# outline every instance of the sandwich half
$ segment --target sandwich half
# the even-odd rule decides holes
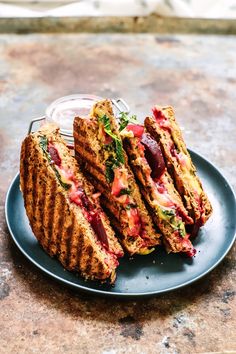
[[[189,238],[189,234],[186,230],[186,224],[193,224],[193,221],[184,206],[181,198],[175,187],[172,179],[168,172],[159,143],[151,137],[149,133],[145,130],[144,126],[136,124],[129,124],[121,133],[126,151],[128,156],[130,165],[139,184],[144,198],[149,207],[155,223],[162,233],[162,239],[167,251],[176,253],[183,252],[191,256],[195,255],[195,250]]]
[[[118,258],[123,256],[123,250],[116,238],[107,217],[101,207],[99,201],[99,194],[95,192],[93,187],[86,179],[80,170],[77,162],[71,154],[64,141],[60,136],[58,128],[51,124],[46,124],[38,131],[27,136],[22,143],[20,169],[20,185],[23,195],[26,212],[33,232],[41,245],[50,256],[56,256],[66,269],[80,272],[86,278],[104,280],[110,278],[112,283],[115,279],[115,271],[118,264]]]
[[[200,180],[196,173],[196,169],[192,161],[189,153],[184,142],[180,128],[176,121],[172,107],[165,107],[155,106],[153,109],[153,116],[145,118],[145,127],[155,141],[159,143],[166,163],[167,169],[174,181],[176,187],[183,200],[185,206],[189,214],[194,219],[194,225],[191,231],[194,236],[200,227],[205,224],[212,212],[212,206],[203,188]]]
[[[127,156],[123,148],[122,141],[117,123],[113,113],[111,100],[103,100],[95,104],[89,117],[75,117],[74,123],[75,155],[79,161],[83,161],[83,169],[92,181],[96,189],[102,193],[101,198],[101,202],[108,213],[112,224],[118,232],[123,246],[129,254],[146,254],[151,252],[160,242],[160,234],[156,231],[151,218],[141,197],[141,195],[133,174],[128,164]]]

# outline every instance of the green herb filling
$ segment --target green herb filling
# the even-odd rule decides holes
[[[109,118],[105,113],[103,116],[99,117],[99,122],[103,125],[105,133],[111,137],[112,139],[112,143],[105,147],[108,151],[114,151],[115,153],[115,157],[113,156],[109,157],[106,161],[105,163],[106,167],[106,173],[105,171],[107,182],[112,182],[114,178],[114,174],[113,169],[116,167],[118,167],[125,162],[123,150],[122,141],[117,135],[112,132]]]
[[[40,140],[39,144],[51,166],[53,169],[59,182],[64,189],[68,190],[71,186],[72,185],[64,182],[63,182],[60,174],[53,163],[52,164],[52,159],[50,154],[48,151],[48,141],[47,137],[43,135],[44,136],[40,136]]]
[[[128,116],[128,114],[124,112],[122,112],[120,113],[118,118],[119,118],[120,125],[119,130],[120,132],[125,129],[128,124],[131,123],[137,124],[137,119],[136,115]]]
[[[180,221],[176,218],[176,214],[174,210],[170,209],[162,209],[161,211],[163,216],[164,217],[162,217],[164,221],[172,226],[174,230],[178,230],[180,236],[184,238],[186,234],[186,232],[184,222]]]

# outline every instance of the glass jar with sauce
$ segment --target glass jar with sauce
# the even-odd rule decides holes
[[[36,122],[40,122],[41,125],[46,121],[54,122],[59,126],[61,135],[67,143],[68,147],[72,148],[74,147],[73,130],[73,121],[76,116],[84,117],[88,116],[93,105],[98,101],[104,99],[98,96],[87,94],[73,94],[75,95],[65,96],[60,98],[52,102],[47,108],[44,116],[36,118],[31,121],[29,126],[28,133],[29,134],[33,131],[33,127]],[[122,111],[128,113],[129,113],[129,107],[123,99],[119,98],[117,99],[111,99],[112,103],[115,109],[115,114],[116,114]]]

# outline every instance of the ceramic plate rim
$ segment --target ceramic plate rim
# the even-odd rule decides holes
[[[16,181],[19,177],[19,171],[12,181],[8,189],[5,202],[5,217],[9,232],[14,242],[18,248],[30,262],[31,262],[38,268],[45,273],[50,277],[61,283],[65,284],[70,287],[90,294],[108,297],[125,298],[138,298],[149,297],[173,291],[187,286],[201,279],[208,274],[214,269],[218,266],[228,253],[232,247],[235,241],[236,237],[236,231],[230,243],[227,248],[223,253],[212,266],[206,269],[205,271],[189,280],[178,285],[168,287],[165,289],[146,292],[132,292],[134,293],[129,292],[125,293],[119,292],[111,292],[107,291],[84,286],[85,285],[77,284],[57,275],[46,268],[30,256],[19,243],[13,232],[10,224],[8,212],[8,208],[11,191]],[[236,197],[234,191],[232,187],[225,177],[223,173],[214,165],[207,159],[200,154],[191,149],[188,149],[191,155],[195,155],[203,160],[214,170],[216,170],[221,177],[224,181],[227,187],[234,198],[234,203],[236,207]],[[234,225],[236,228],[236,220]]]

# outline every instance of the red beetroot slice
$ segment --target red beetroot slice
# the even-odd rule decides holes
[[[48,147],[48,151],[51,157],[51,158],[56,165],[59,166],[61,165],[61,159],[57,150],[53,145],[49,144]]]
[[[103,224],[99,214],[97,213],[99,212],[94,212],[96,213],[91,213],[91,219],[90,223],[99,240],[102,244],[106,246],[107,249],[109,249],[109,246],[106,231]]]
[[[89,215],[89,220],[91,225],[99,240],[102,244],[106,246],[107,249],[109,249],[109,246],[106,231],[103,224],[99,214],[98,213],[93,211],[94,208],[92,204],[88,198],[83,188],[78,188],[76,198],[72,197],[72,201],[79,205],[78,201],[78,197],[80,199],[83,207],[88,213]],[[49,144],[48,149],[49,155],[50,153],[51,158],[57,166],[61,166],[61,159],[57,150],[52,144]]]
[[[93,205],[88,198],[84,190],[85,189],[78,187],[77,191],[73,197],[70,199],[75,203],[81,206],[85,209],[88,221],[89,221],[93,229],[96,234],[98,239],[107,249],[108,251],[109,247],[106,231],[103,224],[99,214],[98,211],[94,211],[94,207]]]
[[[85,193],[85,192],[82,188],[78,188],[78,190],[81,194],[80,193],[80,198],[83,206],[87,211],[91,211],[93,210],[93,206],[92,204]]]
[[[143,134],[144,130],[144,126],[135,124],[128,124],[126,128],[128,130],[133,132],[135,138],[136,137],[141,138]]]
[[[151,138],[151,136],[145,133],[144,133],[141,138],[141,142],[145,148],[145,156],[148,163],[152,171],[151,176],[153,179],[157,179],[161,177],[165,170],[165,164],[161,149],[159,145],[155,140]]]

